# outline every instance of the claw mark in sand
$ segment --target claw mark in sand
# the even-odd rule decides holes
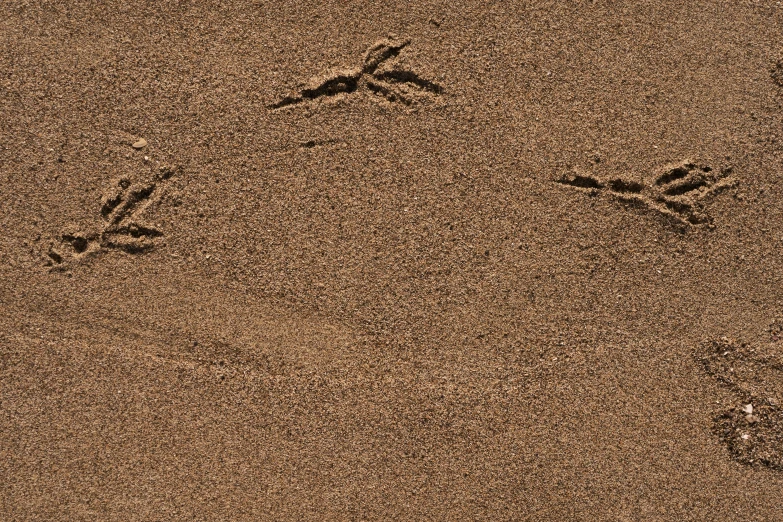
[[[68,257],[77,260],[95,255],[108,250],[119,250],[132,254],[143,253],[155,247],[157,238],[164,236],[157,227],[144,221],[141,216],[148,207],[160,199],[159,185],[170,178],[174,173],[172,169],[162,168],[153,181],[146,183],[132,183],[129,178],[123,177],[117,180],[103,197],[100,213],[104,221],[103,227],[98,231],[86,233],[77,231],[68,231],[62,234],[57,245],[50,248],[46,265],[60,270]]]
[[[429,95],[439,95],[444,91],[440,85],[420,77],[415,73],[400,66],[398,59],[400,53],[411,41],[389,38],[375,43],[365,52],[363,67],[336,70],[311,81],[309,85],[297,92],[284,97],[268,107],[274,110],[296,105],[326,97],[361,92],[368,92],[385,98],[389,101],[406,105],[411,105]]]
[[[740,343],[725,337],[704,343],[698,353],[698,358],[707,373],[732,392],[735,398],[733,404],[714,418],[714,432],[726,446],[732,459],[747,465],[762,466],[778,471],[783,471],[783,402],[783,344],[781,340],[783,321],[777,319],[766,331],[770,338],[754,344]]]
[[[666,166],[658,173],[650,184],[618,178],[603,180],[591,175],[577,172],[570,173],[555,181],[560,184],[587,191],[593,196],[604,192],[626,203],[656,211],[672,219],[675,223],[687,226],[711,223],[711,218],[706,212],[705,205],[714,196],[723,190],[735,186],[738,182],[731,176],[732,168],[726,167],[717,171],[706,165],[700,165],[687,160],[678,164]]]

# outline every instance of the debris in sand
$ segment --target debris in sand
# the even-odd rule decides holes
[[[132,146],[133,148],[138,150],[143,148],[147,146],[147,142],[144,138],[140,138],[140,139],[133,143]]]

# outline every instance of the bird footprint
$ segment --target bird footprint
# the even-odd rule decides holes
[[[684,161],[677,164],[668,166],[655,176],[651,184],[645,184],[637,181],[615,178],[604,181],[594,176],[577,172],[570,173],[560,178],[557,183],[588,191],[594,196],[604,191],[623,201],[656,211],[671,218],[677,223],[684,225],[697,225],[711,222],[711,217],[706,213],[705,205],[714,195],[727,188],[735,186],[737,182],[731,175],[732,167],[726,167],[717,171],[708,166],[689,161]]]
[[[358,93],[364,91],[381,96],[392,102],[411,105],[429,95],[440,95],[443,91],[441,86],[418,75],[400,65],[398,59],[400,53],[411,41],[389,38],[375,43],[365,53],[363,66],[354,68],[334,70],[330,73],[312,80],[308,86],[295,93],[289,95],[270,105],[269,109],[279,109],[340,94]]]
[[[66,258],[80,259],[108,250],[120,250],[133,254],[142,253],[155,247],[155,240],[163,235],[158,228],[146,222],[140,217],[148,207],[160,198],[160,183],[170,178],[174,173],[172,169],[162,168],[153,181],[146,183],[132,183],[128,177],[119,178],[103,197],[100,212],[105,224],[100,230],[88,233],[69,231],[62,234],[58,246],[52,246],[47,255],[48,259],[46,264],[54,269],[61,269]]]

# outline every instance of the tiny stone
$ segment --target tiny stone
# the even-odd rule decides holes
[[[757,423],[759,419],[757,416],[751,415],[747,415],[745,418],[748,423],[751,424]]]
[[[748,404],[744,406],[743,405],[742,411],[747,414],[750,415],[752,415],[753,411],[753,406],[752,404]]]
[[[742,440],[748,440],[750,437],[750,435],[748,434],[744,434],[741,436]]]
[[[139,140],[132,144],[132,147],[136,149],[140,149],[144,148],[147,144],[147,142],[144,138],[140,138]]]

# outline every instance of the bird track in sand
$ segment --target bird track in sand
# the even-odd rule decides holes
[[[105,223],[100,230],[88,232],[74,231],[64,232],[59,239],[48,251],[46,265],[60,271],[68,259],[78,260],[93,256],[107,250],[120,250],[130,254],[138,254],[151,250],[156,244],[156,240],[164,235],[159,228],[144,221],[141,217],[147,208],[160,199],[161,190],[160,185],[171,178],[175,171],[168,168],[162,168],[152,181],[133,183],[127,176],[115,180],[102,199],[100,213]]]
[[[286,96],[269,106],[273,111],[336,95],[366,92],[383,97],[390,102],[411,105],[429,96],[436,96],[442,94],[443,88],[436,83],[421,77],[414,72],[404,68],[399,63],[398,58],[401,51],[410,44],[410,40],[404,39],[389,38],[377,42],[368,48],[364,56],[363,65],[359,67],[335,70],[311,80],[307,87]]]
[[[684,161],[663,167],[655,176],[652,183],[646,184],[637,181],[615,178],[604,180],[592,175],[576,171],[562,176],[556,183],[585,191],[594,196],[605,192],[626,203],[655,211],[670,218],[677,224],[687,226],[706,224],[711,224],[712,218],[706,211],[706,205],[713,196],[726,189],[736,186],[737,181],[732,175],[732,167],[726,167],[716,170],[709,166],[689,161]]]

